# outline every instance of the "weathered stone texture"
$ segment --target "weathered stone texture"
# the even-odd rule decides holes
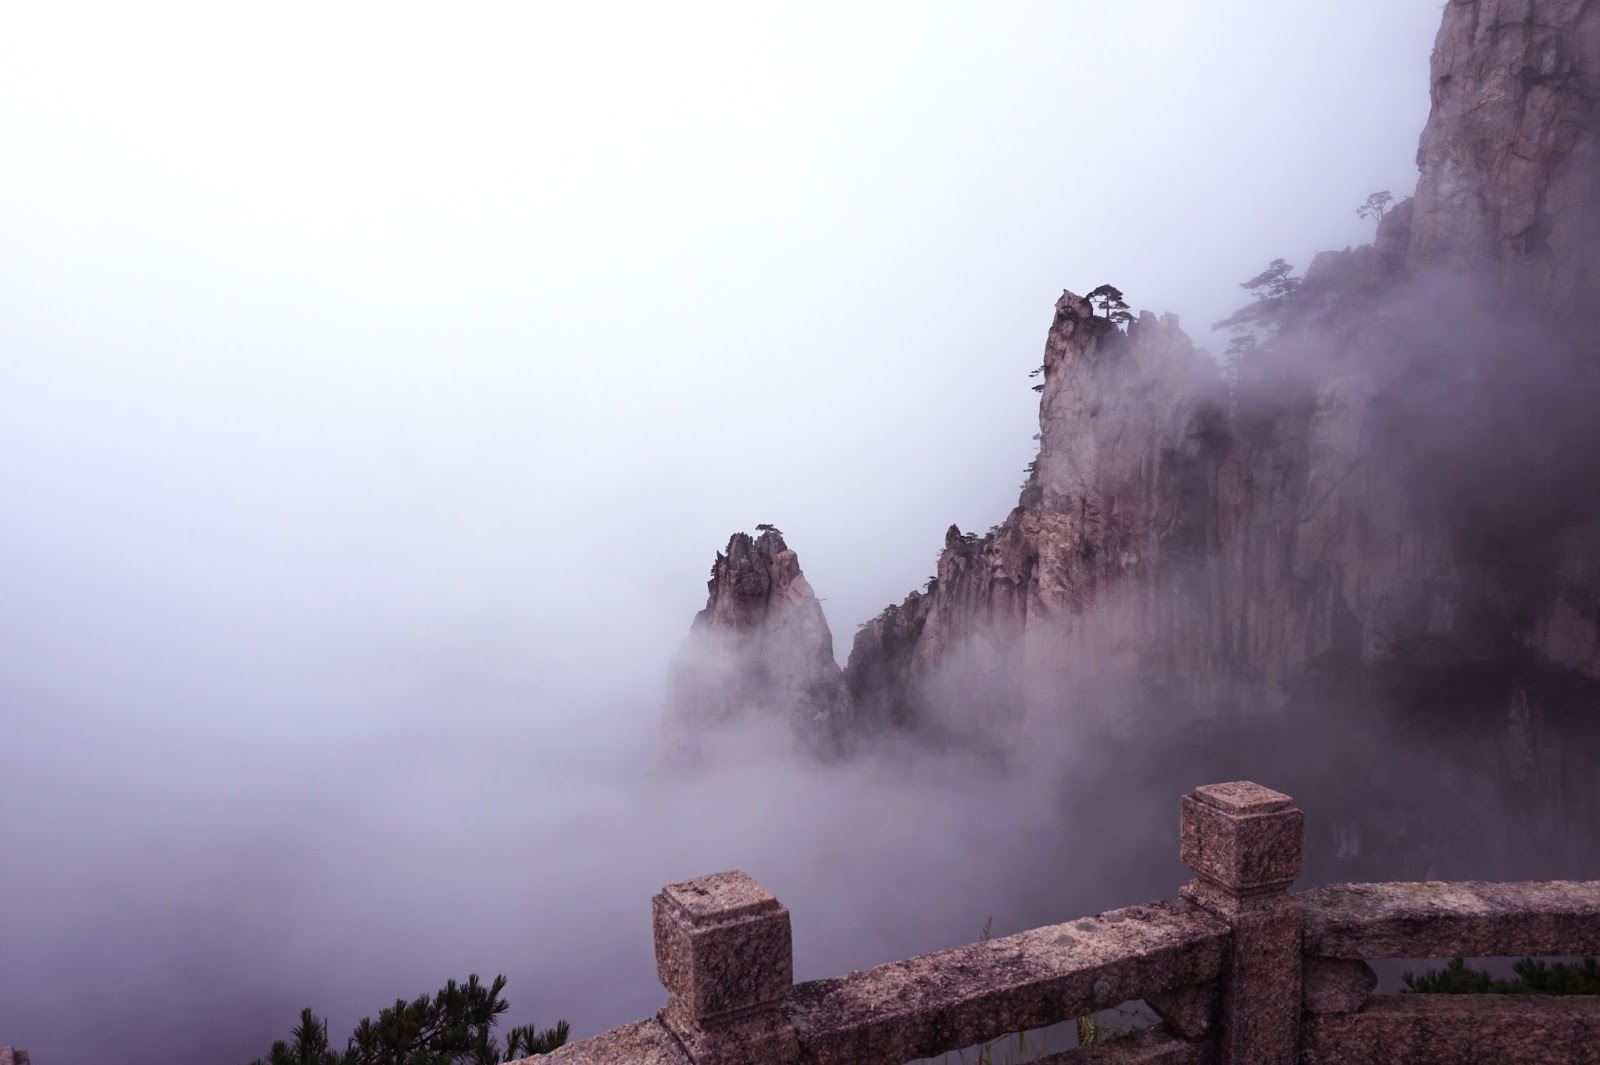
[[[807,1060],[822,1065],[871,1065],[937,1055],[1014,1033],[1040,1028],[1150,994],[1217,978],[1227,937],[1226,924],[1182,902],[1162,902],[1128,908],[890,964],[842,977],[797,985],[786,1006]]]
[[[1279,895],[1301,872],[1304,817],[1288,796],[1247,781],[1199,787],[1181,800],[1180,858],[1195,871],[1199,888],[1217,896],[1218,904],[1236,899],[1242,903],[1259,896]]]
[[[1304,1010],[1309,1013],[1348,1013],[1361,1009],[1379,982],[1376,972],[1363,961],[1335,959],[1322,957],[1305,957],[1302,977]]]
[[[1199,454],[1216,443],[1208,428],[1222,396],[1214,362],[1196,350],[1173,316],[1142,315],[1124,334],[1070,290],[1058,299],[1044,348],[1039,452],[1013,513],[983,537],[948,529],[933,585],[858,632],[851,656],[850,683],[865,714],[887,712],[1002,739],[1053,717],[1061,690],[1084,693],[1085,664],[1122,668],[1157,646],[1161,633],[1180,618],[1151,615],[1148,598],[1096,601],[1129,577],[1154,578],[1163,560],[1191,557],[1205,545],[1208,505],[1193,478]],[[1214,647],[1175,665],[1200,678],[1217,675]],[[1102,706],[1108,720],[1117,716],[1116,700],[1084,698],[1083,704]],[[1093,602],[1096,616],[1082,614]]]
[[[1299,1022],[1301,1010],[1301,911],[1296,903],[1285,901],[1275,906],[1241,911],[1231,918],[1234,930],[1223,972],[1223,996],[1218,1037],[1224,1059],[1232,1065],[1292,1065],[1297,1060]]]
[[[30,1057],[28,1051],[7,1046],[0,1046],[0,1065],[30,1065]]]
[[[869,728],[904,728],[924,722],[928,716],[921,692],[922,679],[914,670],[912,658],[918,647],[934,600],[931,595],[913,591],[901,604],[887,608],[860,628],[855,635],[845,670],[845,676],[852,699],[857,721]]]
[[[788,910],[743,872],[731,871],[667,886],[653,901],[657,975],[671,996],[658,1017],[683,1045],[697,1065],[735,1065],[746,1061],[781,1062],[794,1060],[798,1052],[793,1032],[778,1008],[793,986],[792,936]]]
[[[661,1020],[677,1039],[694,1065],[794,1065],[800,1061],[800,1052],[794,1030],[781,1013],[774,1011],[758,1011],[723,1019],[713,1025],[686,1027],[675,1024],[670,1016],[663,1014]]]
[[[1281,830],[1302,816],[1289,797],[1245,780],[1197,788],[1182,806],[1186,856],[1211,870],[1199,906],[1184,898],[1136,906],[794,986],[789,916],[777,899],[744,873],[733,871],[668,885],[653,899],[658,973],[671,998],[656,1018],[557,1050],[549,1065],[881,1065],[955,1051],[1143,998],[1164,1021],[1157,1027],[1098,1046],[1051,1054],[1045,1065],[1311,1065],[1479,1061],[1600,1063],[1600,996],[1371,996],[1377,980],[1361,957],[1594,953],[1600,938],[1600,882],[1335,885],[1291,897],[1283,890],[1284,871],[1298,867],[1299,836]],[[1273,862],[1253,852],[1265,846],[1286,852]],[[1261,820],[1277,821],[1280,830],[1258,830]]]
[[[1587,0],[1460,0],[1446,4],[1432,59],[1431,112],[1417,152],[1420,176],[1411,228],[1410,258],[1414,266],[1481,267],[1549,289],[1559,303],[1590,299],[1598,207],[1596,175],[1600,168],[1600,9]]]
[[[1158,993],[1146,993],[1144,1001],[1166,1024],[1174,1033],[1187,1039],[1194,1039],[1204,1034],[1214,1022],[1220,1003],[1220,986],[1215,980],[1201,984],[1189,985]]]
[[[513,1065],[693,1065],[676,1038],[656,1018],[620,1027],[586,1040],[568,1044],[548,1054],[518,1059]]]
[[[1481,1062],[1490,1065],[1600,1065],[1600,997],[1453,995],[1395,995],[1376,997],[1359,1013],[1308,1015],[1303,1032],[1301,1065],[1458,1065]]]
[[[1349,959],[1474,957],[1600,953],[1600,882],[1551,881],[1526,883],[1436,882],[1331,885],[1295,895],[1306,912],[1305,951],[1311,955]]]
[[[701,734],[727,722],[758,714],[785,720],[799,744],[820,755],[840,754],[852,731],[852,701],[833,651],[832,637],[818,599],[801,570],[797,556],[775,529],[753,538],[742,532],[730,538],[725,554],[718,552],[708,584],[708,605],[694,619],[690,636],[675,666],[667,729],[674,742],[692,748]]]
[[[653,920],[658,977],[672,996],[672,1008],[689,1021],[700,1023],[727,1014],[781,1001],[793,983],[792,938],[789,914],[770,893],[741,871],[731,871],[666,886],[653,900]]]
[[[1303,816],[1288,796],[1245,780],[1201,787],[1182,798],[1180,824],[1181,856],[1197,875],[1181,893],[1226,919],[1232,928],[1222,972],[1217,1038],[1218,1052],[1231,1065],[1293,1065],[1297,1058],[1301,989],[1302,910],[1284,891],[1301,868]]]
[[[1067,1050],[1038,1059],[1036,1065],[1200,1065],[1207,1060],[1205,1045],[1174,1036],[1160,1025],[1119,1037],[1104,1044]]]

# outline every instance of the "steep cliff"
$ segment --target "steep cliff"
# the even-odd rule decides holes
[[[1339,875],[1571,875],[1600,861],[1586,844],[1600,828],[1600,482],[1589,467],[1600,448],[1600,302],[1593,298],[1600,225],[1600,4],[1589,0],[1457,0],[1446,5],[1432,64],[1432,110],[1421,140],[1417,191],[1382,218],[1373,245],[1317,255],[1298,288],[1275,303],[1261,345],[1226,368],[1196,348],[1173,317],[1144,313],[1121,328],[1070,291],[1058,299],[1045,341],[1037,455],[1015,509],[985,535],[948,528],[934,579],[860,628],[841,679],[820,610],[780,537],[735,538],[717,564],[696,637],[720,652],[680,687],[680,720],[719,721],[755,704],[789,718],[811,747],[835,752],[848,740],[883,728],[1059,767],[1076,807],[1100,801],[1109,783],[1181,772],[1184,779],[1243,777],[1279,781],[1334,816],[1312,859],[1338,862]]]
[[[1041,447],[1018,507],[986,537],[948,530],[934,583],[860,630],[849,661],[848,678],[862,715],[1002,738],[1051,716],[1063,689],[1108,710],[1114,691],[1091,689],[1088,679],[1117,684],[1110,662],[1128,663],[1149,645],[1166,604],[1153,602],[1180,560],[1197,556],[1215,543],[1205,457],[1219,447],[1223,394],[1215,364],[1196,351],[1173,318],[1144,314],[1123,332],[1068,291],[1058,302],[1042,363],[1045,381],[1040,408]]]
[[[1588,0],[1453,0],[1447,6],[1432,60],[1431,112],[1417,155],[1421,171],[1408,256],[1413,266],[1445,266],[1453,270],[1483,269],[1545,292],[1552,308],[1585,311],[1594,291],[1596,238],[1600,236],[1600,141],[1596,127],[1596,102],[1600,100],[1600,7]]]
[[[851,726],[851,699],[833,652],[832,637],[816,595],[800,569],[798,558],[777,530],[765,526],[758,537],[735,533],[713,563],[706,607],[695,618],[675,672],[668,722],[669,732],[679,744],[690,744],[712,727],[752,716],[786,721],[797,743],[820,755],[838,754]]]
[[[1277,318],[1277,334],[1228,381],[1168,317],[1143,314],[1123,332],[1070,291],[1058,299],[1045,346],[1039,453],[1015,510],[984,538],[948,531],[935,582],[861,628],[846,679],[863,718],[1036,749],[1062,730],[1109,736],[1210,721],[1214,738],[1244,719],[1294,721],[1304,742],[1370,725],[1371,743],[1345,750],[1354,759],[1447,722],[1469,765],[1489,766],[1482,789],[1508,788],[1528,825],[1534,809],[1561,814],[1544,827],[1600,824],[1600,789],[1572,784],[1597,773],[1590,743],[1600,712],[1600,487],[1587,466],[1600,450],[1600,368],[1592,328],[1600,166],[1600,5],[1582,0],[1458,0],[1447,5],[1432,64],[1433,106],[1421,143],[1417,193],[1386,216],[1373,246],[1319,256]],[[1282,763],[1287,773],[1326,752],[1302,750]],[[1418,793],[1397,783],[1393,803],[1416,804]]]

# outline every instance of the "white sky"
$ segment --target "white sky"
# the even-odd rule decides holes
[[[1196,334],[1243,301],[1236,284],[1279,255],[1302,268],[1314,251],[1371,239],[1353,209],[1373,190],[1411,191],[1438,0],[946,3],[910,4],[16,4],[0,25],[0,646],[1,854],[29,875],[114,839],[132,856],[143,826],[196,804],[234,819],[264,802],[288,753],[304,746],[341,759],[404,723],[439,749],[478,742],[440,739],[443,711],[510,741],[574,751],[645,729],[662,669],[702,601],[711,556],[731,532],[770,520],[784,529],[827,608],[841,659],[856,625],[925,580],[949,522],[983,531],[1012,507],[1036,429],[1032,370],[1059,291],[1115,282],[1136,308],[1177,312]],[[48,959],[0,946],[0,994],[19,981],[50,989]],[[60,873],[29,890],[80,909],[105,899]],[[176,819],[172,847],[198,847],[204,820]]]

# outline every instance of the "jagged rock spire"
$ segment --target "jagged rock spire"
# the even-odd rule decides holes
[[[706,606],[694,619],[689,640],[676,665],[668,725],[674,743],[690,743],[721,725],[756,715],[787,722],[799,746],[824,757],[841,752],[850,734],[851,700],[833,650],[832,636],[819,602],[801,570],[797,556],[774,526],[762,525],[759,537],[736,532],[713,563]]]

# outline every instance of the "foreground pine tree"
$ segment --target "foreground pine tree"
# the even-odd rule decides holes
[[[409,1003],[402,999],[381,1011],[376,1022],[366,1017],[357,1026],[342,1052],[329,1045],[326,1022],[305,1008],[289,1040],[275,1041],[268,1056],[250,1065],[493,1065],[551,1051],[567,1042],[569,1027],[566,1020],[540,1032],[532,1024],[508,1030],[504,1049],[491,1031],[508,1006],[501,996],[507,979],[501,974],[486,988],[473,973],[463,986],[451,980],[435,996],[422,995]]]
[[[1416,975],[1408,971],[1402,975],[1405,991],[1414,993],[1600,995],[1600,964],[1593,955],[1572,963],[1560,962],[1549,963],[1526,956],[1513,964],[1514,978],[1509,980],[1493,978],[1489,973],[1469,967],[1461,957],[1451,959],[1445,968]]]

